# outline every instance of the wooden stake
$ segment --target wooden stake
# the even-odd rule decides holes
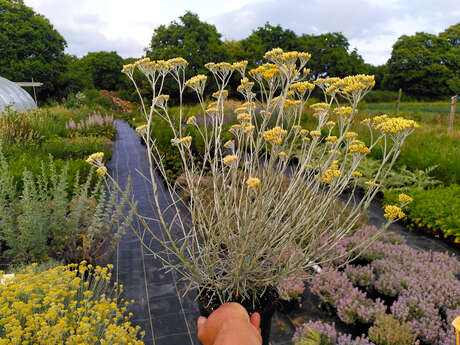
[[[449,119],[448,126],[448,133],[451,134],[453,133],[453,129],[455,114],[455,109],[458,96],[456,95],[451,98],[451,106]]]
[[[398,97],[397,104],[396,115],[398,115],[399,114],[400,104],[402,92],[402,90],[403,89],[399,88]]]

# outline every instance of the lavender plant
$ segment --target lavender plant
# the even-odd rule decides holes
[[[388,308],[394,319],[410,328],[420,341],[426,344],[440,345],[455,344],[455,339],[450,324],[460,312],[460,283],[455,275],[460,272],[460,264],[456,258],[443,253],[419,251],[404,244],[398,235],[387,234],[371,245],[361,255],[361,259],[367,260],[370,264],[358,266],[347,265],[343,272],[329,267],[324,274],[313,277],[309,288],[325,302],[336,308],[338,317],[346,323],[366,322],[371,314],[373,319],[378,318],[380,302],[367,298],[364,291],[372,291],[386,297],[387,304],[380,312]],[[378,232],[377,228],[369,226],[359,230],[352,236],[339,242],[334,249],[341,254],[349,247]],[[377,336],[383,337],[385,329],[395,329],[385,321],[375,331]],[[397,339],[390,332],[387,339]],[[362,306],[372,306],[364,311]],[[342,263],[334,262],[337,267]],[[354,302],[361,299],[359,303]]]
[[[331,261],[335,255],[333,245],[348,235],[379,189],[399,153],[404,140],[417,126],[414,121],[382,116],[366,122],[372,134],[369,148],[349,128],[356,114],[358,103],[375,85],[373,76],[359,75],[342,78],[321,78],[311,83],[306,65],[311,55],[307,53],[287,52],[277,48],[265,53],[268,62],[246,73],[247,62],[225,63],[209,63],[205,65],[217,84],[217,91],[212,94],[216,101],[207,104],[204,91],[208,77],[201,74],[185,80],[187,61],[181,58],[153,61],[146,58],[124,67],[123,71],[131,80],[140,95],[133,73],[137,70],[144,74],[152,88],[151,104],[147,104],[140,98],[146,123],[136,129],[146,143],[152,189],[159,222],[163,232],[159,234],[149,227],[146,220],[151,214],[136,214],[145,229],[133,229],[148,250],[163,261],[166,267],[178,271],[191,287],[207,286],[222,303],[238,296],[249,299],[256,292],[261,293],[269,286],[276,285],[293,274]],[[169,124],[174,137],[171,143],[179,149],[189,200],[181,201],[178,186],[168,181],[159,149],[150,134],[153,116],[160,117]],[[355,204],[352,196],[344,203],[350,210],[346,217],[338,217],[342,210],[333,209],[334,202],[347,188],[356,189],[357,167],[362,158],[378,143],[384,145],[382,162],[375,176],[369,181],[363,199]],[[233,113],[237,123],[230,128],[233,139],[224,143],[224,101],[227,97],[229,81],[234,73],[241,74],[241,83],[237,88],[246,102]],[[324,102],[311,105],[317,120],[316,127],[307,129],[300,126],[300,120],[312,90],[318,86],[324,94]],[[187,86],[195,91],[206,121],[197,121],[197,116],[183,117],[182,96]],[[157,171],[164,177],[173,201],[167,211],[175,214],[169,222],[159,202],[158,183],[154,177]],[[166,77],[171,77],[178,85],[179,114],[175,118],[168,110],[169,95],[162,94]],[[191,146],[192,138],[188,129],[192,127],[205,145],[201,164],[197,164]],[[294,244],[302,254],[275,264],[271,258],[278,257]],[[395,219],[404,216],[399,206],[393,206],[387,210],[388,221],[382,230]],[[144,230],[165,248],[164,252],[155,251],[144,239]],[[204,184],[212,186],[211,201],[202,194]],[[373,239],[348,249],[347,253],[366,247]],[[99,169],[104,168],[101,161],[96,158],[89,161]],[[289,164],[295,153],[299,157],[298,164]],[[338,136],[331,135],[334,128],[338,130]],[[112,177],[107,175],[110,182],[116,183]],[[210,170],[211,177],[204,179]]]

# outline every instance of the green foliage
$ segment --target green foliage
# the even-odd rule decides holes
[[[332,345],[327,341],[327,336],[323,335],[322,335],[316,330],[312,329],[308,329],[308,331],[304,332],[299,340],[295,342],[295,345]]]
[[[50,154],[56,159],[68,160],[73,159],[83,159],[95,152],[104,152],[104,160],[110,160],[112,153],[111,147],[112,145],[112,141],[104,137],[89,137],[81,136],[83,137],[65,138],[57,137],[48,140],[42,144],[41,149],[45,153]]]
[[[36,13],[21,1],[14,1],[0,0],[0,75],[14,81],[31,81],[32,77],[36,81],[42,82],[43,86],[37,89],[39,97],[43,99],[52,96],[57,89],[56,81],[65,68],[64,50],[67,44],[63,37],[59,34],[45,17]]]
[[[78,65],[91,77],[92,84],[96,89],[115,90],[122,88],[126,85],[126,76],[120,72],[123,66],[124,62],[123,58],[114,51],[110,52],[101,51],[99,52],[91,52],[89,53],[78,61]]]
[[[41,172],[36,179],[28,169],[24,170],[22,180],[23,187],[21,192],[17,192],[13,176],[5,159],[0,151],[0,239],[8,246],[7,255],[15,262],[25,262],[42,261],[52,257],[69,262],[78,262],[84,258],[94,262],[103,258],[107,251],[114,248],[114,242],[119,240],[122,231],[129,223],[121,224],[124,203],[119,201],[115,193],[109,190],[107,194],[104,187],[100,182],[91,188],[92,174],[80,185],[78,177],[70,193],[68,182],[69,173],[68,164],[59,170],[51,159],[47,167],[42,163]]]
[[[420,32],[412,36],[402,35],[393,46],[392,56],[388,62],[388,74],[386,80],[386,85],[391,89],[396,90],[401,87],[405,93],[406,92],[418,98],[433,98],[446,97],[455,91],[450,88],[456,84],[455,79],[459,78],[460,62],[460,50],[450,43],[455,41],[455,34],[451,37],[448,32],[447,34],[438,36]]]
[[[448,28],[443,32],[439,34],[439,37],[446,39],[452,46],[456,48],[460,48],[460,22],[458,23],[453,25]]]
[[[202,71],[205,64],[211,61],[219,62],[225,60],[223,45],[222,47],[221,35],[214,26],[201,21],[197,15],[187,11],[183,16],[179,17],[180,23],[175,21],[171,22],[168,26],[162,25],[155,29],[149,47],[146,52],[147,56],[155,60],[168,59],[180,56],[186,59],[189,63],[188,69],[192,75]]]
[[[82,90],[94,88],[92,77],[88,71],[84,69],[78,58],[74,56],[66,54],[62,57],[65,64],[65,71],[61,73],[57,81],[58,88],[53,95],[56,99],[69,96],[68,95],[77,93]]]
[[[343,77],[354,74],[366,74],[368,69],[362,58],[355,49],[349,53],[349,43],[346,37],[339,33],[336,32],[317,35],[309,35],[305,34],[299,37],[298,49],[312,53],[312,58],[306,66],[311,69],[310,73],[313,80],[321,77]]]
[[[382,90],[374,90],[370,92],[365,96],[365,101],[368,103],[372,103],[395,102],[391,105],[391,109],[393,112],[396,108],[396,102],[398,98],[398,92],[396,91]],[[413,98],[403,93],[401,97],[401,101],[405,102],[414,100]]]
[[[298,46],[298,42],[296,34],[291,30],[287,29],[283,29],[280,25],[274,26],[271,25],[267,22],[263,27],[259,27],[253,31],[251,35],[240,42],[245,54],[243,59],[248,61],[250,66],[253,67],[262,63],[265,52],[277,47],[287,50],[296,50]]]
[[[415,132],[413,136],[408,137],[396,165],[398,167],[406,166],[413,170],[424,170],[435,165],[438,167],[433,171],[432,176],[446,184],[455,183],[460,183],[460,144],[458,140],[446,134],[448,133],[438,134],[433,132],[429,133],[422,133],[418,134]]]
[[[415,229],[422,228],[447,236],[452,236],[460,240],[460,217],[458,211],[460,208],[460,185],[454,184],[444,187],[442,186],[427,190],[411,188],[404,192],[414,199],[404,210],[411,223],[411,227]],[[385,202],[389,204],[397,203],[398,192],[385,193]]]
[[[392,315],[386,314],[380,314],[376,319],[373,326],[369,330],[368,334],[371,341],[377,345],[414,345],[418,334],[413,333],[409,325],[403,323],[396,319]]]

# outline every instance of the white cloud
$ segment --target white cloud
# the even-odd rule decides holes
[[[386,62],[391,53],[392,46],[399,36],[406,34],[410,35],[418,31],[437,33],[456,23],[460,17],[460,8],[457,0],[439,0],[435,2],[431,0],[306,0],[286,0],[282,1],[268,0],[238,0],[226,1],[204,0],[176,0],[171,2],[156,0],[133,0],[129,1],[105,0],[25,0],[26,4],[47,17],[68,42],[68,52],[80,56],[85,55],[88,51],[114,50],[124,57],[140,57],[150,41],[154,28],[162,24],[166,24],[182,15],[188,10],[198,14],[200,18],[216,26],[225,39],[241,39],[247,37],[256,28],[264,25],[267,21],[274,25],[280,24],[283,28],[292,30],[299,34],[316,34],[337,31],[341,32],[348,38],[352,48],[357,48],[368,63],[379,64]]]

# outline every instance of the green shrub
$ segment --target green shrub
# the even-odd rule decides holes
[[[460,185],[455,184],[445,187],[437,187],[429,190],[417,189],[410,189],[405,192],[415,200],[404,209],[412,228],[425,228],[435,232],[439,232],[445,236],[454,236],[460,243],[460,215],[458,211],[460,208]],[[398,196],[398,192],[390,192],[385,195],[385,202],[389,204],[394,204]]]
[[[24,169],[22,180],[23,187],[21,192],[17,191],[13,176],[4,157],[0,151],[0,239],[8,246],[7,255],[15,262],[25,262],[40,261],[52,257],[69,262],[77,262],[85,258],[94,262],[102,259],[114,246],[125,226],[130,223],[121,224],[123,207],[124,203],[120,203],[114,192],[109,190],[107,195],[101,181],[92,187],[92,172],[81,185],[77,179],[70,193],[68,183],[69,169],[67,164],[59,172],[55,163],[51,160],[46,168],[42,164],[42,172],[35,178],[28,169]]]
[[[104,152],[104,160],[110,160],[112,153],[111,147],[112,145],[112,141],[105,137],[83,137],[65,138],[57,137],[48,140],[42,144],[41,149],[42,152],[48,155],[52,155],[56,159],[76,159],[80,158],[82,159],[95,152]]]
[[[407,324],[403,323],[396,319],[392,315],[384,314],[380,314],[376,319],[374,324],[369,330],[368,334],[371,341],[377,345],[412,345],[415,343],[417,335],[411,331],[411,328]]]
[[[26,151],[22,152],[18,151],[15,156],[9,155],[7,159],[10,172],[14,179],[18,191],[23,190],[23,176],[24,170],[28,170],[35,179],[43,173],[49,176],[50,173],[45,164],[44,173],[42,169],[43,163],[49,160],[49,156],[43,153],[31,151]],[[67,183],[70,191],[71,186],[73,186],[78,178],[85,180],[89,178],[90,168],[84,159],[55,159],[53,162],[59,174],[66,165],[67,167]],[[93,177],[93,186],[95,181]]]

